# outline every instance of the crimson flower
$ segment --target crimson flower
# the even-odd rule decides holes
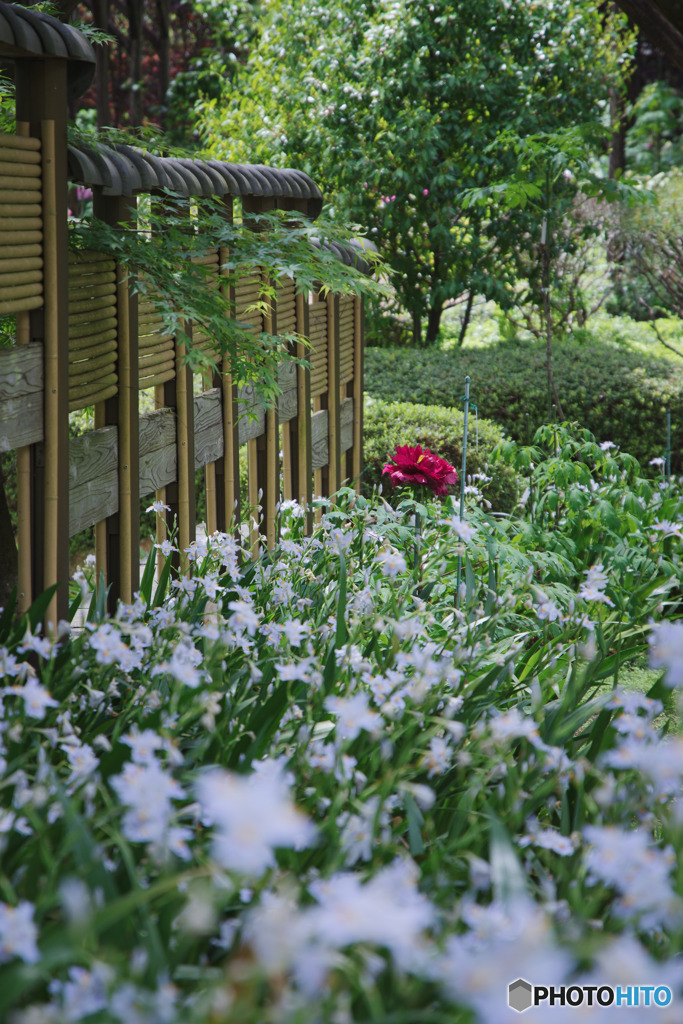
[[[428,487],[437,495],[445,495],[449,485],[457,483],[457,474],[455,468],[444,459],[434,454],[427,449],[423,449],[419,446],[397,446],[391,462],[384,466],[382,474],[388,474],[393,486],[408,485],[420,485]]]

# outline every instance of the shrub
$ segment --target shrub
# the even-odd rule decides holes
[[[457,409],[415,404],[408,402],[388,402],[374,400],[366,402],[364,424],[364,461],[363,486],[368,494],[376,484],[383,482],[385,495],[391,497],[391,487],[382,476],[382,469],[397,445],[420,445],[429,449],[454,465],[460,475],[462,460],[462,446],[464,415]],[[488,462],[493,449],[503,437],[501,429],[491,422],[479,419],[477,448],[475,417],[471,416],[467,470],[495,511],[510,512],[515,506],[519,492],[517,478],[509,466],[496,467],[495,472],[487,473]],[[492,477],[488,483],[477,479],[477,473]],[[459,483],[452,490],[459,493]]]
[[[553,345],[553,369],[566,418],[590,430],[599,442],[612,441],[637,458],[643,465],[663,454],[666,442],[666,410],[672,412],[672,468],[679,472],[683,467],[682,447],[675,442],[683,423],[683,369],[668,361],[642,355],[591,337],[589,341],[564,340]],[[492,420],[514,439],[529,444],[537,428],[553,418],[550,414],[544,345],[535,342],[514,340],[484,349],[451,351],[406,351],[371,349],[366,352],[365,388],[373,398],[451,407],[460,401],[466,373],[472,378],[472,399],[477,403],[480,416]]]

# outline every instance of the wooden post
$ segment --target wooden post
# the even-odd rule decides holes
[[[326,406],[328,410],[328,432],[329,454],[326,497],[329,497],[337,491],[341,485],[341,441],[339,365],[339,297],[328,293],[327,300],[328,379],[328,388],[326,396]]]
[[[23,446],[17,450],[17,543],[18,565],[18,586],[17,609],[19,615],[25,614],[32,602],[32,553],[31,549],[32,533],[31,470],[31,446]],[[18,345],[27,345],[31,339],[31,314],[27,312],[18,312],[16,318],[16,340]],[[16,124],[16,134],[21,137],[27,137],[30,132],[30,123],[22,121]]]
[[[128,283],[128,269],[120,264],[117,268],[117,395],[96,406],[96,427],[115,424],[118,428],[118,477],[119,511],[96,526],[96,556],[98,577],[102,570],[110,587],[108,602],[110,612],[114,613],[119,599],[130,604],[139,585],[140,532],[139,461],[139,391],[137,295],[133,294]],[[96,188],[93,201],[95,216],[113,226],[135,220],[137,204],[134,199],[105,196]]]
[[[22,60],[16,62],[16,119],[30,124],[30,134],[42,139],[43,245],[44,312],[42,327],[44,354],[44,442],[34,447],[32,458],[33,543],[32,590],[34,598],[50,585],[60,584],[45,614],[45,629],[55,629],[58,620],[68,616],[69,547],[69,518],[68,497],[69,475],[68,452],[69,395],[68,391],[67,162],[66,126],[67,112],[67,60],[52,59],[43,61]]]
[[[349,386],[349,392],[353,400],[353,444],[350,469],[353,485],[358,494],[361,489],[361,476],[363,469],[363,412],[364,390],[364,301],[362,297],[354,297],[354,352],[353,379]]]

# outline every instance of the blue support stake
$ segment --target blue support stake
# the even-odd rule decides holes
[[[460,505],[459,516],[462,521],[464,518],[465,487],[467,464],[468,424],[470,381],[470,377],[466,375],[465,382],[465,394],[463,399],[464,405],[464,424],[462,454],[461,483],[460,492]],[[459,553],[457,565],[457,576],[455,600],[456,608],[459,602],[459,595],[461,579],[462,561],[462,555]]]

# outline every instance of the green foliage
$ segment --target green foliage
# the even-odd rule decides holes
[[[678,473],[683,467],[679,439],[683,428],[683,369],[673,363],[643,355],[601,340],[585,331],[582,341],[564,340],[554,344],[554,373],[566,416],[591,430],[600,442],[611,441],[632,454],[644,465],[663,454],[666,444],[666,409],[671,409],[674,432],[672,465]],[[545,347],[537,342],[511,340],[484,349],[416,352],[402,350],[368,349],[365,364],[365,385],[368,395],[388,401],[406,401],[451,407],[459,402],[465,375],[469,374],[480,415],[500,425],[510,437],[528,444],[539,426],[553,419],[545,369]]]
[[[623,56],[623,43],[610,34],[615,20],[582,0],[559,0],[552,4],[516,4],[490,0],[464,5],[448,0],[385,0],[381,3],[338,0],[333,4],[279,1],[268,5],[260,39],[238,81],[238,89],[205,105],[204,120],[208,152],[225,157],[291,164],[307,169],[334,198],[335,207],[367,226],[390,267],[398,299],[412,317],[414,343],[421,343],[421,321],[428,319],[426,341],[434,340],[444,304],[469,289],[505,304],[515,277],[514,251],[529,217],[522,210],[514,217],[462,207],[463,190],[485,186],[515,165],[514,154],[496,141],[503,127],[523,138],[533,132],[556,130],[591,118]]]
[[[559,554],[580,570],[603,561],[607,548],[611,566],[623,574],[631,573],[644,586],[649,586],[653,577],[663,572],[673,580],[679,571],[674,536],[662,537],[653,551],[643,544],[636,553],[633,542],[635,535],[657,540],[657,530],[662,522],[675,523],[679,512],[679,504],[675,489],[657,485],[639,475],[640,468],[636,458],[613,447],[599,446],[590,431],[565,423],[538,428],[531,447],[506,440],[495,451],[492,461],[512,467],[529,480],[524,503],[529,520],[524,529],[523,545]]]
[[[648,83],[627,111],[626,116],[629,120],[626,138],[626,166],[637,173],[649,175],[658,174],[683,165],[683,98],[681,92],[662,79]]]
[[[219,199],[203,198],[199,213],[190,201],[172,195],[162,204],[151,203],[135,225],[112,227],[96,219],[76,221],[71,224],[70,240],[73,248],[106,252],[131,270],[133,289],[156,300],[164,321],[164,330],[186,345],[186,362],[196,371],[215,368],[216,358],[199,346],[194,346],[187,328],[190,323],[213,339],[220,356],[229,355],[232,373],[239,382],[254,382],[265,402],[272,402],[278,391],[278,366],[291,356],[289,349],[290,335],[277,336],[263,332],[256,338],[234,317],[227,290],[216,287],[215,276],[207,268],[193,263],[191,258],[203,256],[209,248],[223,247],[230,252],[223,266],[226,284],[231,284],[260,266],[264,279],[258,304],[264,311],[276,291],[268,282],[283,276],[295,277],[297,290],[360,294],[382,288],[361,270],[340,260],[329,241],[352,243],[349,233],[318,220],[314,226],[305,217],[293,223],[292,214],[277,212],[246,217],[238,224],[229,223]],[[362,257],[367,262],[376,258],[370,251]]]
[[[468,509],[468,535],[448,504],[404,498],[398,510],[345,489],[323,507],[313,538],[303,538],[299,507],[281,508],[282,543],[254,561],[226,535],[196,553],[191,578],[175,577],[169,557],[157,583],[152,550],[136,601],[108,618],[102,582],[92,596],[86,628],[52,637],[38,635],[49,591],[16,623],[10,609],[0,616],[0,669],[4,681],[0,771],[3,830],[0,872],[0,1015],[22,1021],[92,1019],[108,1024],[137,1019],[176,1024],[201,1024],[230,1019],[245,1024],[310,1024],[343,1019],[351,1024],[460,1024],[500,1020],[509,977],[528,976],[547,957],[571,983],[623,961],[679,990],[683,883],[678,805],[682,739],[652,727],[676,699],[682,624],[675,621],[681,546],[660,520],[680,521],[683,498],[675,486],[661,491],[636,480],[633,459],[601,452],[586,434],[562,427],[538,434],[532,451],[509,444],[500,454],[524,471],[533,460],[536,522]],[[649,645],[656,674],[648,695],[622,691],[623,669],[642,664]],[[542,495],[557,487],[561,500],[590,482],[591,496],[580,491],[581,523],[567,503],[545,528]],[[560,540],[577,538],[586,522],[591,541],[582,551]],[[454,594],[459,559],[466,563],[461,594]],[[599,557],[588,587],[585,559]],[[534,543],[554,531],[548,550]],[[602,516],[604,537],[592,525]]]
[[[462,444],[464,417],[461,408],[448,408],[375,399],[366,401],[364,413],[364,469],[362,478],[364,493],[370,493],[373,488],[382,483],[384,496],[392,501],[392,486],[381,471],[398,445],[419,445],[442,457],[456,467],[458,474],[458,484],[451,488],[452,493],[459,494],[462,459]],[[516,474],[503,464],[494,470],[490,465],[491,453],[503,437],[500,428],[489,420],[480,419],[477,425],[472,413],[470,420],[467,466],[468,484],[477,486],[492,509],[498,512],[512,512],[521,492]]]
[[[675,169],[658,175],[648,181],[656,201],[654,205],[622,211],[614,228],[610,242],[615,288],[615,295],[609,308],[628,313],[636,319],[651,319],[668,316],[683,317],[683,245],[679,227],[683,213],[683,169]]]

